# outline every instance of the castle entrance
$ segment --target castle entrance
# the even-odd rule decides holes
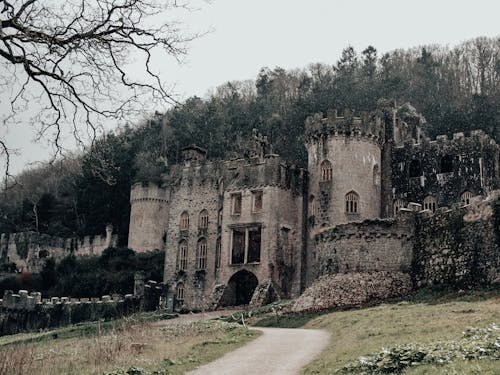
[[[233,306],[246,305],[250,302],[254,292],[258,284],[258,279],[253,273],[246,270],[241,270],[236,273],[230,278],[224,293],[221,303],[222,306]]]

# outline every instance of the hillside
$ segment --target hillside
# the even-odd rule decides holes
[[[241,155],[253,127],[267,134],[275,152],[303,167],[307,161],[303,141],[303,124],[307,115],[333,107],[372,111],[393,101],[400,104],[409,102],[427,118],[426,131],[429,136],[481,128],[500,141],[500,38],[477,38],[451,48],[437,45],[391,51],[380,56],[372,45],[359,53],[348,46],[335,64],[313,64],[303,69],[291,70],[262,68],[254,80],[227,83],[217,88],[205,98],[192,97],[163,114],[156,114],[133,126],[128,126],[104,137],[83,153],[48,166],[31,169],[9,180],[0,200],[0,233],[35,231],[64,237],[103,233],[106,224],[112,223],[122,246],[127,240],[129,217],[129,188],[134,181],[159,180],[161,174],[177,161],[182,147],[194,143],[208,150],[209,157],[214,159]]]

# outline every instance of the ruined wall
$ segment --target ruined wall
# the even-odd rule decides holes
[[[413,218],[410,216],[396,220],[392,219],[374,219],[361,222],[339,225],[319,232],[315,237],[315,245],[313,253],[314,265],[311,269],[313,279],[323,275],[331,274],[357,272],[385,271],[410,273],[412,259],[413,241]]]
[[[32,272],[39,272],[47,259],[51,258],[59,260],[70,254],[77,256],[96,255],[101,255],[104,250],[109,247],[114,246],[118,243],[118,235],[112,235],[112,226],[106,227],[106,236],[86,236],[83,238],[65,238],[55,237],[35,232],[24,232],[18,233],[2,234],[0,238],[0,258],[15,263],[19,270],[26,270]]]
[[[445,136],[438,136],[435,141],[425,140],[418,144],[406,144],[393,148],[392,163],[392,176],[393,198],[401,200],[405,205],[411,202],[422,203],[427,196],[432,196],[436,198],[438,207],[451,207],[460,203],[462,193],[468,191],[474,196],[481,195],[485,196],[489,192],[499,187],[499,146],[482,131],[472,131],[469,137],[461,133],[454,134],[453,139],[449,139]]]
[[[168,191],[152,183],[145,184],[141,183],[137,183],[132,186],[130,196],[131,209],[130,218],[128,243],[128,247],[138,252],[148,251],[157,249],[163,250],[168,217]]]
[[[439,212],[432,216],[422,215],[417,216],[415,235],[415,243],[412,268],[412,275],[416,287],[438,284],[447,284],[459,287],[466,288],[498,282],[500,277],[500,243],[499,234],[500,214],[498,197],[493,196],[485,201],[471,204],[461,209],[444,212]]]

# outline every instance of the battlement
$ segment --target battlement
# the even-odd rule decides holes
[[[352,110],[343,110],[343,116],[339,116],[336,109],[330,109],[325,118],[321,112],[312,116],[308,116],[305,121],[305,129],[306,141],[311,141],[320,138],[325,135],[361,138],[376,142],[383,142],[385,131],[385,125],[379,115],[367,112],[361,112],[359,116],[355,116]]]
[[[139,202],[151,202],[168,203],[168,191],[165,189],[152,182],[144,183],[139,182],[132,185],[130,195],[130,203]]]
[[[451,137],[447,135],[437,135],[434,139],[428,138],[424,138],[419,142],[407,142],[404,144],[400,144],[396,146],[396,148],[415,147],[417,148],[422,147],[436,146],[438,147],[442,145],[457,145],[469,143],[479,143],[485,145],[490,145],[494,147],[499,147],[495,140],[482,130],[472,130],[468,132],[461,132],[453,133]]]
[[[29,293],[25,290],[19,290],[17,294],[10,290],[6,290],[0,303],[0,308],[4,309],[34,311],[37,307],[47,309],[57,305],[69,305],[92,304],[112,304],[121,303],[127,300],[132,300],[137,297],[132,294],[127,294],[124,296],[116,294],[111,296],[109,295],[102,296],[101,298],[81,298],[59,297],[54,297],[47,299],[42,299],[41,293],[37,292],[33,292]]]

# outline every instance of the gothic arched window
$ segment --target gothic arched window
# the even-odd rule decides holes
[[[188,230],[189,228],[189,215],[187,211],[185,211],[181,214],[180,221],[180,230]]]
[[[397,214],[400,210],[400,209],[405,207],[405,203],[404,201],[400,199],[396,199],[393,204],[394,214]]]
[[[184,284],[181,282],[180,281],[177,285],[176,292],[176,300],[182,302],[184,299]]]
[[[321,164],[320,169],[321,167],[321,181],[330,181],[332,180],[333,172],[332,165],[330,161],[328,160],[324,160]]]
[[[206,269],[207,263],[207,241],[204,237],[198,241],[197,247],[196,258],[196,267],[198,270],[202,270]]]
[[[472,197],[473,196],[471,192],[470,191],[466,191],[461,194],[461,201],[462,205],[469,205]]]
[[[425,210],[430,210],[434,213],[436,211],[437,207],[437,202],[435,197],[430,195],[426,197],[423,202],[423,206]]]
[[[205,209],[201,211],[199,215],[198,226],[199,229],[206,229],[208,228],[208,224],[209,216],[208,211]]]
[[[359,196],[356,192],[352,191],[348,193],[347,193],[345,197],[345,201],[346,213],[358,213],[359,211]]]
[[[179,242],[178,254],[177,263],[177,268],[180,270],[185,270],[187,269],[188,249],[188,245],[186,240],[183,240]]]
[[[377,163],[373,167],[373,183],[375,186],[379,186],[381,181],[380,169]]]

